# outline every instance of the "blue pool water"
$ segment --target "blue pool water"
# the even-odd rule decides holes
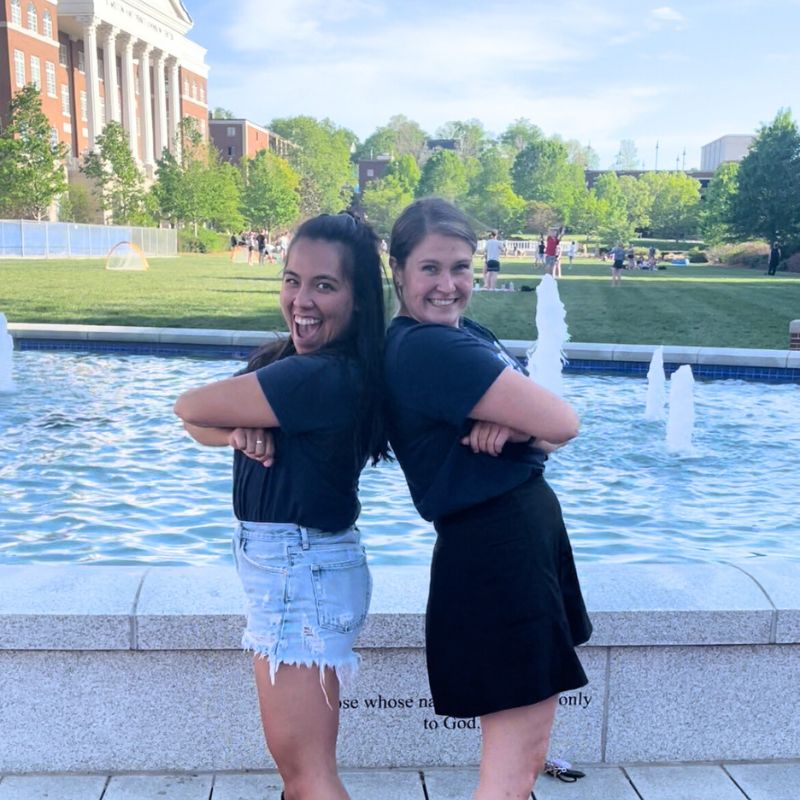
[[[229,560],[230,510],[230,452],[194,445],[170,411],[173,400],[183,389],[233,373],[241,362],[143,356],[107,356],[69,353],[21,352],[13,354],[17,393],[0,396],[0,565],[33,562],[182,565],[223,563]],[[797,511],[797,466],[800,462],[800,385],[764,384],[732,380],[696,383],[695,453],[680,458],[666,453],[663,424],[642,420],[646,383],[642,378],[566,375],[566,395],[582,414],[582,435],[550,460],[547,475],[560,497],[578,560],[598,562],[730,560],[763,554],[800,558],[800,522]],[[432,528],[415,514],[400,470],[395,465],[365,470],[361,483],[362,514],[359,523],[373,563],[428,564],[434,536]]]

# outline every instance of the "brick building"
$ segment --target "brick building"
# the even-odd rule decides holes
[[[68,168],[77,169],[78,158],[92,146],[108,121],[120,121],[127,132],[132,153],[149,174],[164,148],[174,149],[177,123],[186,116],[195,118],[203,135],[207,136],[207,74],[204,48],[185,37],[194,23],[180,0],[0,0],[0,113],[6,113],[11,96],[29,82],[40,86],[43,110],[50,120],[55,135],[69,147]]]
[[[223,159],[236,165],[243,156],[251,159],[261,150],[268,150],[282,157],[287,156],[297,145],[265,128],[245,119],[209,119],[208,123],[210,139],[220,153]]]

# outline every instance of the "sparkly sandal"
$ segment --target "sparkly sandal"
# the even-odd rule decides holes
[[[544,772],[549,775],[561,781],[570,783],[575,782],[580,778],[585,777],[585,773],[579,770],[575,770],[569,762],[563,759],[552,758],[545,761]]]

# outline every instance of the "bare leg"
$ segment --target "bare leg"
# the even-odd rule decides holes
[[[479,784],[473,800],[528,800],[537,776],[543,767],[549,744],[550,735],[557,705],[558,695],[536,704],[481,716],[482,740],[482,749]]]
[[[277,672],[274,685],[270,682],[268,661],[257,656],[253,662],[262,723],[268,748],[274,759],[284,782],[286,800],[350,800],[338,776],[336,761],[336,744],[339,716],[339,685],[334,670],[325,670],[325,687],[331,707],[326,702],[320,683],[319,668],[282,665]]]

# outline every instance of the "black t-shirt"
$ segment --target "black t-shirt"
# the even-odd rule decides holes
[[[499,457],[474,453],[459,441],[472,428],[469,413],[504,369],[510,366],[524,373],[521,367],[503,348],[490,332],[465,318],[460,327],[419,323],[409,317],[397,317],[387,332],[385,368],[390,443],[405,474],[415,506],[423,519],[434,520],[497,496],[517,486],[544,469],[545,454],[525,444],[507,444]]]
[[[271,430],[275,440],[275,459],[273,467],[267,468],[238,451],[234,453],[233,484],[233,506],[236,517],[242,521],[265,522],[284,522],[331,531],[343,530],[353,524],[358,517],[360,506],[357,495],[359,475],[366,461],[366,454],[356,454],[355,442],[357,407],[360,389],[359,370],[354,362],[339,354],[305,354],[286,357],[254,372],[280,424],[279,428]]]

